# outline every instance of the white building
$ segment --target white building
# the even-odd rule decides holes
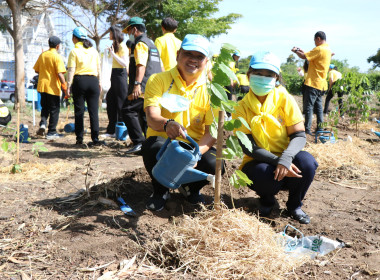
[[[24,15],[22,19],[22,23],[25,24],[29,16],[29,21],[24,29],[23,38],[24,42],[23,42],[25,65],[25,83],[28,84],[32,78],[36,75],[33,69],[33,67],[39,56],[42,52],[49,49],[48,42],[48,38],[53,35],[60,37],[62,41],[64,41],[63,34],[60,35],[57,30],[60,27],[65,27],[65,22],[57,22],[60,21],[58,17],[54,17],[55,24],[53,21],[52,12],[46,12],[37,15],[30,20],[30,16]],[[0,80],[15,81],[15,73],[14,44],[13,39],[9,33],[6,31],[4,32],[0,32]],[[0,15],[11,15],[11,12],[6,2],[0,0]],[[66,54],[65,44],[61,44],[60,54]],[[38,3],[43,1],[39,0]]]

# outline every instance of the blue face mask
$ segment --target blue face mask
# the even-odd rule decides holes
[[[252,74],[251,76],[250,74],[250,87],[253,92],[258,96],[264,96],[268,94],[271,90],[273,90],[276,84],[276,78],[270,77],[261,76]]]

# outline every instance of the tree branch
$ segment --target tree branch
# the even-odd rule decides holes
[[[9,24],[6,19],[2,16],[0,14],[0,21],[4,26],[8,32],[9,32],[12,37],[14,37],[13,30],[9,25]]]

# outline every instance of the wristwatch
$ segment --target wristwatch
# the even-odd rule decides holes
[[[143,83],[136,81],[135,80],[134,85],[141,85]]]

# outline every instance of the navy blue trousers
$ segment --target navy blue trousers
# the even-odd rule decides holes
[[[264,206],[272,206],[276,203],[274,197],[281,189],[285,188],[289,189],[289,193],[288,200],[286,204],[288,210],[293,210],[302,206],[302,201],[304,198],[309,187],[313,181],[318,164],[312,155],[305,151],[300,151],[294,158],[293,162],[301,171],[302,178],[285,177],[283,180],[279,181],[274,180],[274,172],[277,167],[266,163],[260,163],[253,161],[246,163],[242,170],[249,178],[254,183],[249,186],[260,198],[260,203]]]

